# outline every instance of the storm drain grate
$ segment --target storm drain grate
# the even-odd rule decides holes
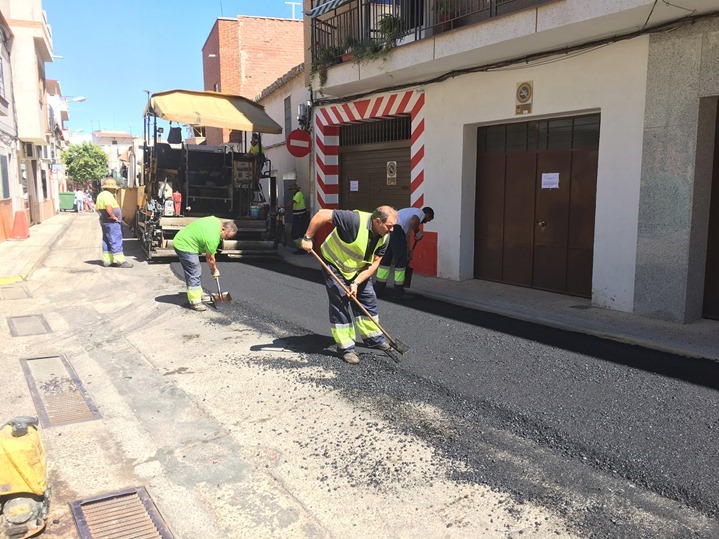
[[[37,411],[43,426],[48,427],[71,423],[99,419],[101,415],[93,403],[71,365],[63,356],[52,356],[38,358],[22,359],[21,363]]]
[[[78,529],[81,539],[149,539],[153,538],[170,539],[174,537],[144,487],[138,487],[70,503],[70,507]]]
[[[10,330],[13,336],[25,336],[52,333],[52,331],[47,322],[42,315],[26,315],[28,316],[11,317],[7,319]]]
[[[32,297],[27,290],[23,287],[0,287],[0,299],[5,300],[26,299]]]

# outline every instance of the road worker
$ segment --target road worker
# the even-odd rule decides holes
[[[391,232],[388,247],[379,266],[375,285],[377,294],[380,298],[385,295],[387,282],[392,272],[391,269],[394,265],[394,299],[404,299],[405,295],[404,285],[406,269],[408,262],[408,237],[411,231],[416,242],[422,239],[423,234],[418,227],[433,220],[434,212],[432,208],[426,206],[422,209],[410,207],[399,210],[397,224]]]
[[[397,211],[388,206],[380,206],[371,213],[358,211],[322,209],[313,216],[302,239],[301,246],[308,253],[313,247],[313,237],[325,224],[332,223],[335,228],[321,245],[321,255],[331,271],[345,284],[350,296],[355,297],[370,314],[374,320],[378,321],[377,301],[371,278],[378,268],[388,242],[389,234],[397,222]],[[365,345],[384,351],[391,348],[378,326],[366,317],[327,271],[322,269],[329,301],[329,315],[332,335],[336,343],[338,352],[344,361],[351,364],[359,364],[359,357],[355,351],[355,324]],[[354,320],[354,325],[350,311],[350,304]]]
[[[301,239],[303,232],[307,229],[309,222],[309,213],[306,207],[304,196],[298,184],[293,182],[288,189],[293,193],[292,199],[283,207],[287,208],[292,207],[292,223],[291,236],[296,248],[295,254],[304,254],[307,252],[300,247]]]
[[[178,256],[183,269],[187,288],[188,308],[195,311],[204,311],[208,308],[202,303],[201,266],[199,256],[203,253],[213,278],[219,278],[220,274],[216,263],[215,254],[222,240],[231,239],[237,232],[237,227],[233,221],[221,221],[218,217],[208,216],[196,220],[181,229],[175,236],[173,243],[174,249]]]
[[[126,260],[123,252],[122,219],[121,210],[115,196],[118,186],[114,178],[105,178],[102,184],[102,190],[98,196],[95,204],[95,208],[98,214],[102,230],[102,261],[104,267],[113,266],[124,268],[130,268],[134,266]]]

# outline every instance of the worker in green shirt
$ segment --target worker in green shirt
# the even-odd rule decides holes
[[[173,246],[178,256],[183,269],[187,287],[188,307],[196,311],[206,311],[206,306],[202,303],[201,268],[199,256],[204,253],[209,269],[215,279],[221,275],[216,265],[215,254],[222,240],[231,239],[237,232],[237,227],[233,221],[221,221],[218,217],[208,216],[194,221],[180,230],[176,235],[173,241]]]
[[[286,204],[285,208],[292,207],[292,216],[291,237],[296,247],[295,254],[306,254],[306,251],[300,247],[301,239],[309,224],[309,212],[306,206],[303,194],[297,183],[290,184],[289,190],[293,193],[291,201]]]

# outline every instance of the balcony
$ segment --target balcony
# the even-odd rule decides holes
[[[517,61],[538,53],[560,53],[568,47],[604,40],[613,41],[615,37],[675,21],[688,16],[716,11],[716,0],[684,0],[681,9],[670,3],[657,3],[653,0],[623,0],[619,2],[600,2],[588,0],[314,0],[306,24],[311,43],[306,59],[312,66],[312,71],[320,74],[319,87],[323,96],[342,98],[368,92],[429,82],[465,70],[483,69]],[[317,78],[312,83],[318,89]],[[353,58],[347,57],[351,49]]]
[[[556,0],[329,0],[315,0],[311,13],[311,61],[316,71],[339,63],[350,54],[356,62],[370,61],[387,58],[389,49],[399,45],[429,38],[450,30],[456,29],[551,2]],[[326,7],[334,8],[325,11]]]

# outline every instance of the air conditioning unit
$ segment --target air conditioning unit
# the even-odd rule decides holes
[[[24,142],[23,145],[24,153],[24,157],[29,158],[33,158],[34,156],[34,146],[32,143],[28,142]]]

